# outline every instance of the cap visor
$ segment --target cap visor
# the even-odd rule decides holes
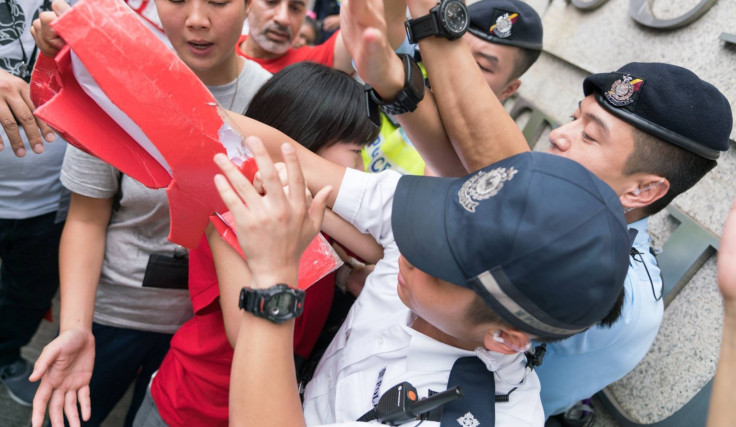
[[[465,276],[457,264],[450,248],[449,238],[461,238],[461,236],[448,237],[445,214],[448,197],[453,197],[449,190],[457,178],[420,177],[407,175],[400,179],[394,197],[392,212],[392,227],[395,240],[401,253],[411,264],[430,275],[461,286],[467,287]]]

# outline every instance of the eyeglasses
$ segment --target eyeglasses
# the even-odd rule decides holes
[[[502,343],[506,345],[513,350],[520,353],[527,352],[532,346],[531,342],[527,342],[527,344],[523,348],[515,345],[503,339],[500,335],[501,330],[496,330],[493,335],[493,339],[497,342]]]

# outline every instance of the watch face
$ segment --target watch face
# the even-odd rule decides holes
[[[441,17],[445,25],[446,30],[455,38],[457,38],[463,35],[467,29],[469,22],[469,18],[467,9],[463,3],[459,1],[450,1],[445,4],[444,9],[441,14]]]
[[[282,316],[291,314],[295,302],[295,298],[293,294],[285,292],[280,292],[267,299],[264,304],[263,311],[274,318],[279,318]]]

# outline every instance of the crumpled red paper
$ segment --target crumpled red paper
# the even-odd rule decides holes
[[[53,29],[68,43],[54,59],[40,55],[33,73],[31,84],[31,97],[37,107],[35,114],[45,121],[74,146],[107,162],[150,188],[167,188],[171,220],[169,240],[189,248],[196,247],[213,212],[226,213],[226,208],[215,188],[213,178],[219,170],[212,160],[217,152],[227,152],[220,139],[225,134],[235,135],[223,119],[224,113],[212,95],[191,70],[148,29],[128,6],[118,0],[82,0],[52,24]],[[163,165],[131,136],[104,110],[82,89],[72,69],[72,52],[78,58],[107,98],[142,131],[164,160]],[[300,284],[302,274],[321,277],[336,268],[340,262],[336,254],[323,251],[324,240],[318,253],[305,254],[320,273],[300,271]],[[251,181],[257,168],[253,158],[241,158],[241,169]],[[229,239],[230,244],[240,252],[237,240]]]

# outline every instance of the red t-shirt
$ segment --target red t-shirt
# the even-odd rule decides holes
[[[171,426],[227,426],[230,371],[234,352],[227,339],[219,298],[219,288],[212,255],[206,238],[202,237],[199,246],[189,254],[189,287],[194,313],[194,317],[181,326],[171,340],[171,347],[152,383],[151,392],[162,419]],[[326,321],[332,302],[334,287],[334,272],[307,289],[303,314],[295,321],[294,352],[303,357],[308,357]]]
[[[334,62],[334,50],[335,44],[339,31],[336,31],[332,36],[321,45],[313,46],[303,46],[296,49],[290,48],[283,56],[271,59],[254,58],[247,55],[239,48],[248,36],[246,35],[241,36],[236,46],[236,50],[237,54],[254,61],[261,65],[263,68],[272,73],[276,73],[282,69],[292,64],[304,61],[310,61],[319,63],[327,66],[332,67]]]

